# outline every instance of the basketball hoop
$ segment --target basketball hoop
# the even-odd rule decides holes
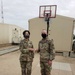
[[[40,6],[39,11],[39,18],[44,18],[47,23],[47,34],[49,30],[49,24],[50,18],[55,18],[56,17],[56,13],[57,5],[42,5],[44,6]]]
[[[45,14],[50,13],[49,17],[51,18],[55,18],[56,16],[57,5],[42,5],[44,6],[40,6],[39,9],[39,18],[44,18],[45,16]]]
[[[51,11],[50,10],[46,10],[45,9],[44,14],[45,21],[48,21],[49,20],[51,15]]]

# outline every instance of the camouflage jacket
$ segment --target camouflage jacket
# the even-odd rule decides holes
[[[34,56],[34,52],[33,51],[29,51],[28,48],[33,48],[33,44],[32,43],[30,40],[26,41],[25,39],[21,41],[20,44],[20,49],[21,53],[20,57],[20,61],[33,61]]]
[[[49,40],[47,37],[45,40],[43,39],[39,42],[38,47],[38,52],[40,52],[40,61],[45,62],[47,62],[49,60],[53,60],[55,57],[55,52],[54,47],[53,40]]]

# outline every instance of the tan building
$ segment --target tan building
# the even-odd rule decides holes
[[[20,27],[15,25],[5,24],[0,23],[0,44],[8,44],[15,43],[19,43],[22,38],[23,38],[22,33],[24,30],[24,29]]]
[[[73,34],[74,24],[73,23],[74,19],[72,18],[67,17],[58,15],[57,14],[56,18],[51,19],[50,23],[49,34],[49,38],[54,40],[55,48],[56,51],[61,51],[59,52],[64,51],[71,51],[72,47]],[[38,43],[41,38],[41,33],[42,29],[47,29],[47,25],[43,18],[37,18],[39,17],[31,19],[29,21],[29,29],[31,33],[31,37],[30,37],[33,42],[35,48],[39,47],[38,46]]]

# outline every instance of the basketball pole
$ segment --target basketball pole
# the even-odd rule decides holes
[[[47,37],[49,33],[49,24],[50,18],[48,17],[48,13],[45,18],[45,20],[47,23]]]
[[[49,18],[47,21],[47,34],[50,34],[49,33]],[[48,36],[49,35],[47,35],[47,36]]]

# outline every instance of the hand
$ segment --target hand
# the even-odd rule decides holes
[[[31,51],[35,51],[35,49],[33,48],[27,48]]]
[[[50,59],[48,62],[49,65],[52,65],[52,61]]]
[[[39,51],[37,50],[39,49],[35,49],[35,52]]]

